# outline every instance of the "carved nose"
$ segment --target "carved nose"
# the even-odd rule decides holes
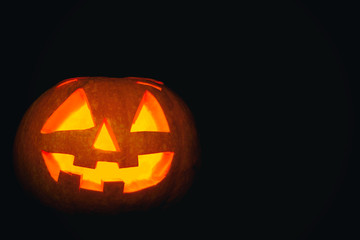
[[[118,143],[114,134],[106,118],[105,117],[96,135],[95,140],[93,146],[93,148],[102,150],[107,151],[114,151],[119,152],[120,150]]]

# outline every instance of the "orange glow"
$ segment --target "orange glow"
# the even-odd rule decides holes
[[[170,132],[169,126],[164,113],[159,103],[156,99],[150,92],[146,90],[135,115],[130,132],[142,132],[146,131],[157,132]]]
[[[164,85],[164,83],[160,81],[149,78],[135,77],[127,77],[130,79],[137,80],[146,81],[144,80],[149,81],[151,81],[160,85]]]
[[[58,131],[77,130],[81,130],[90,128],[95,126],[88,103],[88,101],[85,92],[81,87],[73,93],[56,109],[45,123],[41,129],[41,133],[50,133]]]
[[[72,78],[67,80],[66,80],[61,83],[57,86],[55,87],[58,88],[69,83],[74,82],[78,80],[77,78]]]
[[[120,151],[120,149],[116,140],[116,138],[111,128],[106,119],[104,119],[99,131],[98,132],[93,145],[94,148],[97,149],[108,151]]]
[[[155,185],[162,181],[166,176],[170,168],[174,153],[172,152],[164,152],[140,155],[138,155],[138,167],[119,168],[118,163],[114,162],[110,162],[98,161],[95,169],[81,167],[73,165],[74,159],[74,155],[59,153],[51,153],[43,151],[41,152],[48,170],[52,178],[56,181],[58,181],[59,173],[61,171],[71,174],[76,174],[81,176],[80,184],[79,187],[85,189],[103,192],[104,182],[124,182],[124,193],[129,193],[138,191]]]
[[[153,84],[144,82],[137,81],[136,83],[139,84],[153,87],[154,88],[159,90],[160,92],[162,89],[162,88]]]
[[[147,80],[157,83],[157,84],[164,85],[164,83],[160,81],[148,78]]]

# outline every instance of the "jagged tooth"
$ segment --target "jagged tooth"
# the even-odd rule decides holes
[[[109,193],[116,194],[123,193],[124,186],[124,182],[103,182],[103,190],[104,194],[111,194]]]
[[[58,182],[60,187],[61,186],[67,189],[67,191],[78,191],[79,189],[80,182],[81,176],[79,175],[66,173],[66,172],[61,171],[59,175]]]

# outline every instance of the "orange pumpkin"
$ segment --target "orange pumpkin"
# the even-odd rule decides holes
[[[47,91],[34,102],[23,118],[18,130],[15,142],[15,165],[19,178],[23,185],[45,203],[62,210],[110,212],[147,209],[169,204],[185,194],[192,182],[198,160],[198,147],[195,126],[189,110],[182,100],[160,82],[152,79],[132,78],[83,77],[65,80]]]

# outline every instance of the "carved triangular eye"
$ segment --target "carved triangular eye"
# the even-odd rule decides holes
[[[41,133],[50,133],[58,131],[78,130],[82,130],[91,128],[95,126],[88,103],[88,101],[85,92],[81,87],[74,92],[56,109],[45,123],[41,129]]]
[[[130,132],[148,132],[146,131],[155,132],[170,132],[169,126],[166,118],[162,108],[157,100],[150,92],[146,90],[140,103],[134,118]]]

